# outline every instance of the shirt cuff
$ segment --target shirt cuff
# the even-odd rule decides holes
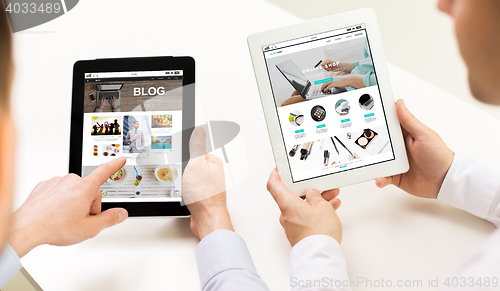
[[[246,270],[253,273],[257,273],[250,255],[243,239],[233,231],[222,229],[211,233],[201,240],[196,250],[196,255],[200,280],[201,285],[203,290],[210,280],[214,278],[217,275],[228,270]]]
[[[319,281],[324,289],[316,289],[319,290],[351,290],[349,278],[347,274],[347,266],[339,244],[334,238],[326,235],[314,235],[305,238],[298,242],[292,249],[290,253],[290,283],[293,290],[302,290],[302,288]]]
[[[20,260],[17,254],[11,246],[7,242],[0,256],[0,289],[19,271],[22,267]]]
[[[437,199],[448,203],[455,207],[466,211],[476,216],[493,222],[498,226],[500,222],[500,218],[496,214],[500,205],[499,201],[500,177],[500,168],[479,160],[467,155],[456,153],[451,166],[446,175],[438,194]]]

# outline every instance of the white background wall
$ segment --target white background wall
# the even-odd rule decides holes
[[[387,60],[414,75],[448,92],[457,97],[477,106],[500,119],[500,107],[494,107],[480,103],[472,97],[468,88],[466,67],[462,60],[455,40],[453,22],[449,16],[440,12],[437,8],[437,0],[310,0],[306,1],[292,0],[266,0],[306,20],[366,7],[375,9],[383,39]]]

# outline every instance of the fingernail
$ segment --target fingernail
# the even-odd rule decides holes
[[[127,211],[120,211],[119,214],[119,222],[123,222],[128,216],[129,215],[125,212]]]
[[[320,193],[318,189],[314,188],[309,188],[307,191],[310,193]]]

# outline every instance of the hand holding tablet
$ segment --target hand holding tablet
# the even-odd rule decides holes
[[[396,106],[398,117],[404,130],[403,134],[406,142],[406,148],[409,156],[410,168],[408,172],[387,177],[378,178],[376,181],[377,186],[382,188],[390,184],[392,184],[409,193],[419,197],[436,199],[443,183],[445,177],[454,159],[454,153],[446,145],[437,133],[416,119],[406,107],[403,100],[398,100]]]
[[[190,225],[193,232],[198,238],[202,239],[207,235],[215,230],[224,229],[234,231],[226,204],[226,196],[225,179],[223,163],[221,159],[211,154],[206,154],[206,133],[204,129],[200,127],[194,130],[190,140],[189,147],[191,158],[185,170],[183,178],[184,200],[191,213],[191,221]]]
[[[283,184],[299,195],[303,195],[308,187],[316,187],[320,190],[325,190],[408,171],[408,162],[401,131],[397,117],[382,46],[374,11],[370,9],[362,9],[252,35],[248,38],[250,51],[276,162]],[[290,121],[290,115],[304,115],[304,120],[299,124]],[[306,147],[307,157],[287,154]],[[297,91],[302,98],[291,95]],[[323,60],[318,66],[318,60]]]
[[[342,238],[342,226],[336,211],[341,205],[340,199],[336,198],[339,193],[339,189],[334,189],[326,191],[320,194],[318,190],[314,188],[308,189],[304,196],[305,200],[301,199],[284,185],[281,180],[279,173],[274,169],[270,175],[267,185],[267,188],[275,200],[281,210],[280,221],[284,229],[288,239],[292,247],[300,241],[305,238],[312,235],[323,235],[332,236],[340,245]]]

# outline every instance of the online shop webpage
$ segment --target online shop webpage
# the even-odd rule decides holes
[[[127,157],[126,165],[106,181],[101,187],[103,202],[158,201],[181,201],[182,115],[182,70],[163,71],[118,72],[100,73],[85,73],[83,146],[82,151],[82,176],[88,175],[99,165],[121,156]]]
[[[293,182],[297,182],[392,160],[395,159],[391,142],[365,27],[361,24],[355,26],[265,46],[263,48],[281,129]]]

